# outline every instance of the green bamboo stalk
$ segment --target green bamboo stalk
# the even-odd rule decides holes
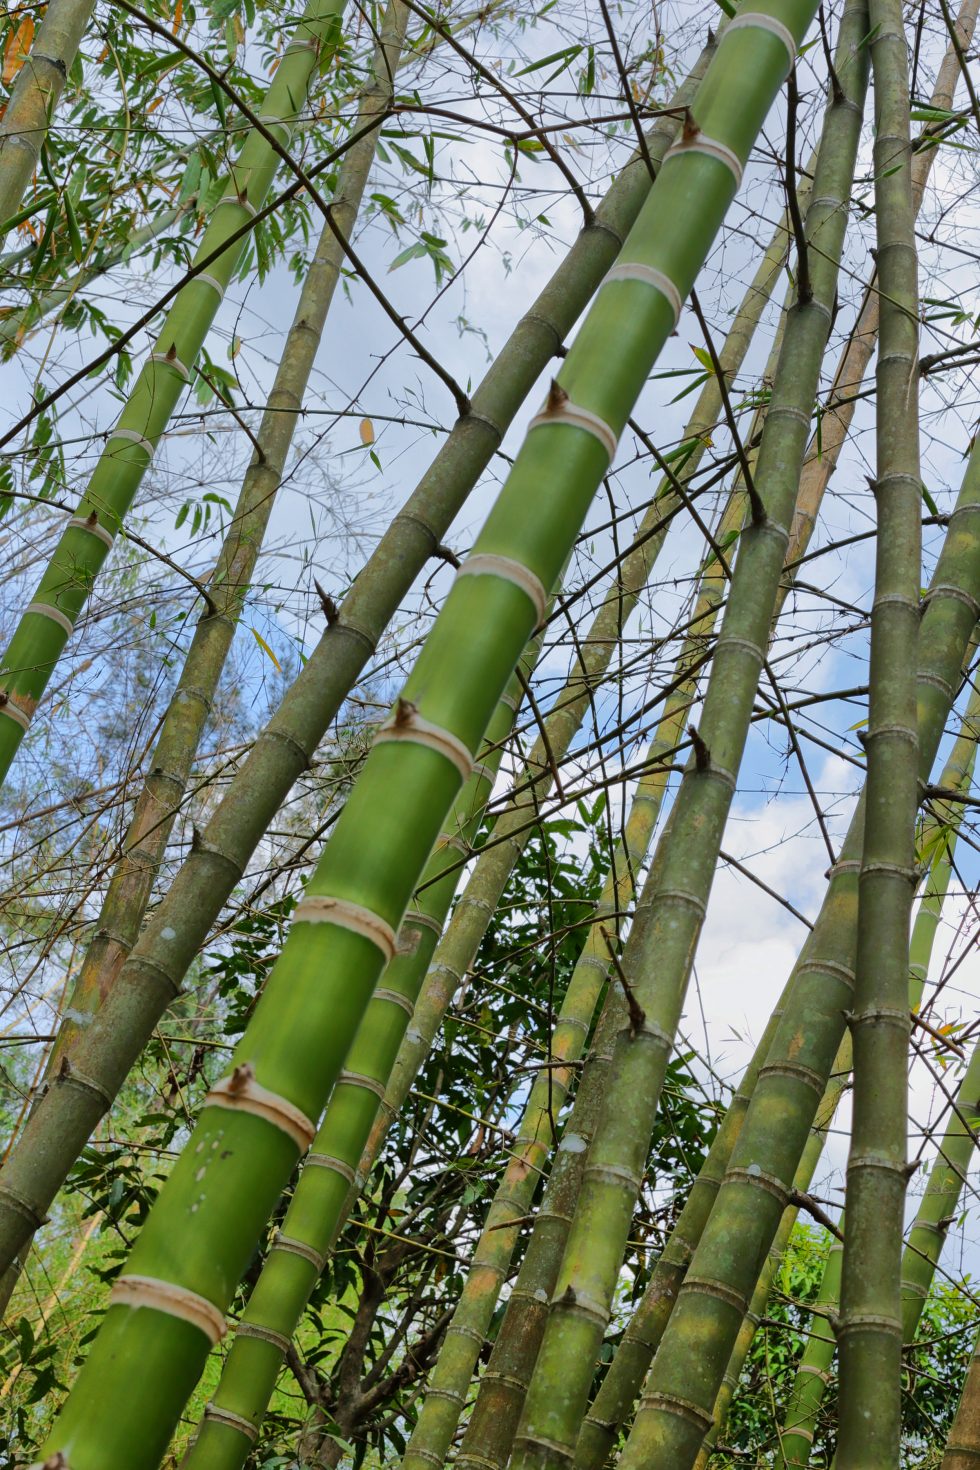
[[[327,317],[345,257],[333,229],[325,224],[310,264],[258,432],[256,449],[245,474],[229,530],[208,585],[213,604],[198,622],[174,694],[167,709],[145,781],[138,796],[121,857],[111,877],[99,917],[50,1058],[47,1073],[51,1077],[108,992],[137,939],[165,848],[180,806],[268,526]],[[394,76],[405,35],[408,12],[400,0],[390,0],[354,126],[355,141],[345,156],[331,208],[334,223],[346,239],[353,231],[375,152],[377,132],[370,127],[384,116],[392,94]]]
[[[60,98],[94,8],[94,0],[50,0],[32,47],[17,76],[0,125],[0,249],[6,236],[6,223],[17,213],[38,164],[50,121]]]
[[[566,1067],[539,1078],[528,1099],[519,1138],[500,1182],[474,1255],[471,1270],[429,1381],[429,1388],[403,1464],[409,1470],[448,1452],[465,1400],[465,1393],[517,1242],[519,1232],[502,1228],[508,1219],[526,1215],[551,1142],[551,1119],[564,1098],[570,1074]],[[606,928],[610,915],[623,911],[635,896],[630,890],[650,846],[670,774],[661,762],[682,740],[687,714],[695,696],[700,659],[722,599],[725,582],[719,561],[710,559],[701,581],[689,632],[677,661],[673,688],[644,760],[646,769],[633,796],[624,832],[562,1006],[552,1044],[551,1058],[574,1064],[579,1058],[611,960]],[[518,851],[530,836],[520,803],[507,817],[514,836],[481,859],[494,874],[475,872],[471,881],[479,902],[460,908],[458,922],[447,936],[448,968],[435,979],[439,995],[447,1001],[475,956],[475,943],[495,908]],[[780,269],[790,228],[785,217],[774,235],[736,316],[718,360],[726,378],[734,376]],[[615,618],[620,627],[636,602],[636,594],[614,589],[588,634],[581,662],[588,665],[590,650],[607,665],[615,639],[606,624]],[[703,441],[722,404],[717,381],[707,384],[682,437],[684,442]],[[558,709],[585,708],[585,688],[596,679],[595,667],[578,667],[555,702]],[[715,544],[725,544],[727,530],[741,528],[744,498],[733,494],[714,534]],[[569,748],[569,736],[564,729],[550,732],[549,745],[556,759]],[[638,533],[647,547],[662,545],[662,536],[650,542],[642,525]],[[627,586],[638,581],[626,560],[623,579]],[[544,750],[533,754],[528,766],[543,764]],[[670,482],[663,482],[656,503],[670,492]],[[453,937],[463,940],[453,953]]]
[[[227,181],[228,192],[215,207],[196,251],[195,262],[209,261],[207,268],[185,284],[172,302],[157,340],[140,373],[94,471],[0,663],[0,781],[4,780],[55,666],[83,610],[90,591],[135,498],[154,451],[187,384],[221,300],[245,248],[245,238],[220,248],[255,215],[268,193],[280,161],[278,153],[258,130],[251,130]],[[345,0],[308,0],[262,103],[261,117],[267,131],[273,131],[281,144],[288,144],[320,61],[337,46]]]
[[[921,566],[921,485],[918,436],[918,287],[911,191],[908,57],[901,0],[869,0],[876,120],[874,152],[877,246],[881,325],[877,370],[876,576],[871,631],[866,814],[859,884],[858,932],[854,1007],[849,1019],[854,1055],[854,1102],[846,1188],[847,1231],[842,1260],[841,1315],[837,1333],[840,1363],[838,1464],[841,1470],[897,1466],[900,1456],[902,1345],[901,1273],[907,1170],[907,1080],[910,1022],[908,999],[909,937],[915,878],[915,828],[918,794],[915,649],[918,640]]]
[[[623,967],[646,1021],[621,1035],[612,1077],[586,1167],[582,1191],[512,1458],[513,1470],[530,1470],[572,1455],[584,1412],[596,1354],[606,1325],[642,1173],[654,1116],[736,781],[768,639],[834,296],[860,127],[865,73],[860,50],[864,18],[846,11],[836,68],[848,95],[828,106],[807,222],[814,295],[798,302],[787,325],[754,479],[756,495],[763,508],[743,530],[725,615],[716,643],[695,750],[675,800],[667,833],[661,837],[623,958]]]
[[[761,1070],[728,1171],[690,1267],[696,1290],[682,1287],[648,1379],[620,1470],[684,1470],[695,1462],[702,1436],[710,1427],[714,1401],[757,1279],[756,1265],[770,1247],[823,1090],[834,1066],[851,998],[856,937],[857,866],[861,848],[864,806],[860,801],[810,939],[794,970],[789,993],[765,1066]],[[973,632],[980,577],[980,448],[974,447],[922,616],[919,656],[919,721],[920,775],[928,775],[948,716],[967,645]]]
[[[705,1438],[695,1463],[695,1470],[705,1470],[715,1445],[727,1422],[733,1398],[738,1388],[742,1371],[757,1330],[766,1309],[772,1289],[798,1217],[799,1207],[791,1203],[784,1210],[751,1299],[750,1305],[740,1329],[715,1402],[712,1425]],[[794,1187],[800,1195],[808,1192],[841,1096],[848,1086],[848,1071],[835,1074],[825,1093],[794,1179]]]
[[[813,436],[804,465],[791,535],[791,550],[786,559],[789,565],[777,604],[777,618],[796,574],[793,565],[812,534],[822,497],[835,470],[859,400],[858,395],[878,339],[880,294],[871,284],[854,327],[841,354],[820,420],[820,433]],[[951,109],[962,71],[956,49],[951,43],[944,54],[928,106],[941,112]],[[911,165],[913,214],[917,216],[923,199],[925,188],[939,148],[932,145],[915,152]],[[960,46],[968,50],[975,32],[980,0],[963,0],[955,24]]]
[[[927,878],[914,925],[909,950],[909,1005],[914,1013],[919,1009],[935,936],[951,878],[956,835],[963,812],[962,804],[949,799],[924,820],[919,854],[931,854]],[[773,1470],[806,1470],[836,1346],[836,1338],[824,1314],[811,1323],[787,1407]],[[920,1211],[925,1226],[918,1236],[915,1230],[903,1255],[902,1278],[903,1341],[913,1341],[917,1318],[910,1315],[917,1296],[920,1309],[925,1297],[917,1293],[920,1285],[927,1288],[946,1234],[935,1227],[950,1211],[944,1207],[935,1214],[931,1177]],[[939,783],[943,790],[968,791],[976,754],[976,722],[980,712],[980,692],[974,690]],[[836,1313],[840,1303],[841,1247],[832,1241],[818,1291],[817,1302]],[[851,1057],[839,1055],[834,1072],[850,1071]],[[941,1168],[945,1144],[941,1148],[932,1173]],[[849,1037],[845,1036],[840,1052],[849,1051]],[[962,1130],[960,1119],[954,1114],[955,1125]],[[937,1195],[943,1195],[946,1186],[937,1187]],[[950,1140],[956,1159],[958,1146]],[[838,1229],[845,1231],[842,1214]],[[906,1293],[906,1274],[911,1285]]]
[[[949,1434],[940,1470],[975,1470],[980,1461],[980,1335],[977,1341],[970,1363],[954,1421]]]
[[[617,1434],[632,1411],[719,1190],[761,1068],[764,1063],[786,1000],[785,991],[771,1016],[708,1151],[654,1270],[645,1293],[625,1330],[622,1339],[581,1428],[575,1450],[574,1470],[602,1470],[615,1446]]]
[[[459,853],[467,853],[478,829],[518,707],[522,685],[516,674],[494,713],[481,759],[455,802],[400,931],[401,952],[394,956],[369,1004],[296,1185],[286,1216],[239,1322],[214,1395],[206,1407],[197,1436],[182,1462],[182,1470],[238,1470],[245,1462],[273,1392],[286,1350],[356,1195],[355,1170],[378,1110],[380,1097],[417,1001],[419,990],[460,877]],[[541,645],[537,638],[523,660],[525,679],[530,673]]]
[[[340,609],[208,821],[197,849],[188,856],[120,974],[120,981],[73,1052],[69,1069],[62,1067],[34,1108],[0,1175],[0,1270],[7,1271],[35,1233],[83,1146],[114,1097],[160,1016],[180,989],[184,975],[288,791],[307,766],[323,736],[426,560],[434,554],[531,388],[599,284],[649,193],[651,182],[646,162],[638,155],[620,175],[570,251],[506,343],[473,396],[471,412],[460,419],[352,586]],[[716,49],[712,39],[672,101],[681,110],[688,104]],[[659,119],[646,140],[651,158],[661,158],[680,127],[673,115]]]
[[[424,865],[495,708],[578,534],[623,428],[736,191],[742,167],[786,71],[788,52],[814,14],[812,3],[779,6],[779,35],[761,25],[729,25],[695,99],[684,135],[668,154],[617,262],[568,352],[544,410],[532,423],[500,495],[429,634],[402,694],[376,740],[312,877],[248,1027],[145,1222],[78,1379],[42,1449],[42,1458],[70,1450],[75,1470],[136,1470],[156,1461],[224,1323],[223,1313],[298,1155],[312,1141],[315,1125],[371,995]],[[138,1361],[153,1397],[134,1391],[131,1366]]]

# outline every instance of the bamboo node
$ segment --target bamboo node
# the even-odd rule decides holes
[[[730,21],[724,32],[726,37],[736,30],[745,28],[760,29],[767,31],[781,41],[787,52],[787,74],[794,64],[796,53],[796,42],[791,30],[775,17],[768,14],[756,12],[739,12]]]
[[[725,1183],[739,1183],[763,1190],[772,1195],[783,1209],[788,1204],[792,1189],[774,1175],[763,1171],[759,1165],[752,1164],[746,1167],[730,1167],[726,1172]]]
[[[455,766],[463,781],[467,780],[472,771],[473,757],[465,743],[452,732],[427,720],[419,714],[416,706],[411,701],[399,697],[393,715],[379,727],[375,737],[375,744],[404,740],[433,750],[450,761]]]
[[[759,1076],[760,1081],[764,1076],[785,1076],[802,1083],[816,1093],[818,1098],[822,1098],[826,1085],[826,1079],[817,1071],[803,1064],[786,1060],[765,1065],[760,1069]]]
[[[330,923],[355,933],[371,941],[382,953],[386,962],[390,962],[395,952],[396,938],[394,929],[383,918],[361,905],[348,900],[332,896],[307,894],[297,906],[293,914],[293,922],[320,923]]]
[[[208,272],[200,272],[194,278],[195,280],[211,287],[218,295],[219,302],[224,299],[225,288],[217,278]]]
[[[715,159],[728,168],[735,181],[736,190],[741,186],[743,166],[737,154],[724,142],[712,138],[699,130],[689,136],[685,134],[675,141],[665,155],[664,163],[684,153],[696,152]]]
[[[298,1255],[313,1265],[318,1274],[322,1273],[325,1262],[325,1255],[306,1242],[279,1232],[273,1244],[273,1248],[283,1250],[289,1253]]]
[[[344,1160],[327,1154],[310,1152],[304,1162],[304,1167],[324,1168],[339,1175],[350,1184],[354,1184],[355,1172],[352,1166]]]
[[[28,715],[12,702],[12,696],[6,691],[0,691],[0,714],[5,715],[16,723],[26,732],[29,727],[30,719]]]
[[[223,1314],[215,1304],[193,1291],[154,1277],[134,1274],[118,1277],[110,1292],[109,1304],[125,1306],[133,1310],[145,1308],[179,1318],[198,1328],[215,1346],[227,1332],[227,1325]]]
[[[640,1408],[663,1412],[685,1420],[700,1430],[703,1436],[713,1426],[713,1414],[695,1402],[676,1395],[663,1392],[654,1392],[641,1397]]]
[[[713,1278],[688,1274],[680,1288],[680,1292],[706,1295],[733,1307],[743,1316],[748,1312],[749,1299],[746,1295],[722,1280]]]
[[[94,536],[101,541],[108,549],[112,549],[114,542],[114,537],[108,529],[98,523],[97,513],[93,511],[89,517],[73,516],[68,520],[66,529],[80,530]]]
[[[663,271],[644,263],[632,261],[622,261],[613,265],[604,278],[603,285],[617,281],[637,281],[653,287],[666,299],[672,310],[675,327],[680,317],[683,306],[683,297],[678,287]]]
[[[528,427],[528,435],[537,428],[562,424],[584,430],[598,440],[605,450],[610,462],[614,459],[618,445],[618,437],[610,425],[595,412],[573,403],[557,382],[553,382],[546,405],[542,411],[532,419]]]
[[[882,1333],[902,1339],[902,1321],[884,1314],[862,1313],[850,1313],[840,1318],[836,1330],[838,1341],[852,1333],[868,1332]]]
[[[976,618],[980,618],[980,601],[963,588],[953,584],[940,583],[930,586],[925,599],[928,604],[937,596],[946,596],[964,603],[971,611]],[[919,680],[929,679],[933,682],[939,683],[938,676],[930,676],[919,673]]]
[[[340,1073],[337,1080],[337,1086],[344,1084],[366,1090],[376,1095],[379,1099],[384,1097],[385,1091],[385,1084],[368,1075],[344,1069]]]
[[[229,1410],[222,1408],[209,1400],[204,1409],[204,1418],[213,1420],[239,1432],[251,1442],[257,1437],[258,1427],[249,1420]]]
[[[235,1067],[232,1073],[215,1084],[204,1099],[204,1105],[231,1110],[241,1110],[259,1118],[287,1134],[301,1152],[305,1152],[313,1140],[316,1131],[315,1124],[297,1107],[287,1099],[256,1082],[252,1063],[245,1063]]]
[[[544,620],[547,604],[547,594],[539,578],[524,564],[510,557],[489,553],[477,553],[468,556],[457,573],[457,579],[466,576],[494,576],[519,587],[531,601],[536,613],[536,626]]]
[[[265,1342],[278,1349],[284,1357],[291,1341],[286,1335],[257,1323],[253,1323],[246,1320],[240,1320],[236,1327],[236,1336],[249,1337]]]
[[[173,344],[166,353],[155,352],[150,354],[149,361],[153,363],[161,363],[175,370],[183,379],[185,383],[189,383],[191,376],[189,368],[177,357]],[[112,437],[119,437],[118,433]]]

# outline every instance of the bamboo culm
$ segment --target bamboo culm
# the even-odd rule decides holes
[[[484,812],[514,720],[522,685],[515,675],[498,706],[487,732],[486,748],[455,803],[400,931],[403,951],[393,956],[370,1002],[302,1170],[284,1220],[249,1299],[196,1438],[182,1462],[182,1470],[237,1470],[244,1464],[276,1384],[286,1349],[363,1180],[355,1172],[379,1107],[380,1098],[416,1004],[420,987],[459,879],[459,855],[468,853]],[[522,661],[525,679],[530,676],[540,645],[538,638]]]
[[[756,1083],[728,1171],[690,1267],[698,1290],[681,1290],[648,1379],[622,1466],[624,1470],[683,1470],[695,1462],[702,1437],[710,1426],[713,1406],[762,1263],[770,1247],[820,1099],[838,1054],[853,989],[856,936],[857,864],[862,846],[863,799],[854,815],[815,927],[796,967],[767,1060]],[[918,714],[921,776],[928,776],[954,698],[964,656],[974,628],[980,583],[980,448],[974,447],[927,598],[920,631]],[[672,1406],[680,1399],[683,1414]]]
[[[384,535],[314,650],[204,828],[201,842],[184,862],[120,974],[120,981],[74,1050],[69,1066],[60,1069],[36,1104],[0,1175],[0,1271],[7,1272],[41,1224],[76,1158],[111,1102],[165,1009],[179,992],[185,973],[286,795],[313,758],[314,752],[418,573],[440,545],[526,396],[597,287],[649,192],[651,179],[639,154],[623,171],[569,253],[508,340],[472,398],[472,411],[457,422],[432,464]],[[647,137],[650,155],[661,158],[680,127],[673,116],[660,119]],[[712,40],[673,99],[681,109],[690,101],[716,47]]]
[[[859,885],[858,933],[853,1010],[849,1019],[854,1055],[854,1096],[845,1203],[847,1223],[842,1262],[841,1311],[837,1334],[839,1358],[839,1470],[897,1465],[900,1457],[902,1348],[901,1269],[907,1172],[908,1055],[909,1049],[908,963],[911,908],[916,879],[915,834],[918,788],[915,653],[918,638],[921,571],[921,483],[918,436],[918,288],[911,189],[908,57],[901,0],[869,0],[876,123],[874,150],[877,254],[881,322],[876,374],[876,570],[871,622],[865,821]]]
[[[816,1299],[823,1312],[814,1314],[791,1391],[773,1470],[806,1470],[836,1347],[836,1338],[826,1314],[839,1311],[841,1274],[841,1245],[832,1239]],[[963,811],[963,804],[950,800],[937,803],[933,812],[924,819],[919,847],[924,861],[929,853],[928,873],[913,929],[909,952],[909,1006],[913,1013],[919,1010],[933,945],[951,876],[955,837]],[[947,1231],[938,1227],[952,1212],[944,1205],[936,1211],[936,1200],[953,1187],[953,1175],[942,1165],[948,1144],[944,1139],[930,1175],[930,1183],[916,1217],[924,1223],[918,1234],[915,1225],[902,1259],[902,1310],[904,1343],[911,1343],[929,1283]],[[942,790],[968,791],[976,753],[976,722],[980,712],[980,692],[973,690],[959,733],[939,780]],[[963,1123],[955,1114],[948,1129],[950,1156],[959,1165]],[[965,1101],[977,1087],[965,1079],[961,1089]],[[850,1067],[850,1055],[842,1061],[839,1056],[834,1075]],[[846,1035],[840,1051],[850,1050]],[[844,1215],[837,1224],[844,1234]]]
[[[0,250],[6,235],[6,223],[17,213],[39,163],[49,125],[77,55],[78,49],[94,10],[94,0],[50,0],[30,51],[18,73],[0,123]]]
[[[769,25],[729,24],[696,96],[685,132],[668,154],[616,264],[569,350],[543,411],[533,420],[500,495],[444,603],[405,687],[370,752],[293,918],[283,949],[224,1076],[214,1087],[127,1260],[81,1372],[42,1449],[42,1459],[69,1450],[74,1470],[138,1470],[156,1463],[212,1345],[224,1332],[224,1312],[299,1154],[305,1151],[382,969],[425,862],[472,763],[486,726],[547,601],[616,449],[618,439],[739,185],[741,170],[814,9],[803,1],[778,7],[779,35]],[[153,1394],[134,1393],[133,1363]]]
[[[532,1470],[573,1454],[599,1345],[607,1323],[664,1076],[737,777],[771,625],[834,295],[859,133],[865,74],[858,43],[862,33],[845,12],[837,69],[848,96],[828,107],[806,227],[811,248],[813,297],[797,304],[788,320],[755,475],[755,490],[765,512],[743,529],[724,618],[716,642],[694,756],[683,777],[636,912],[622,967],[645,1019],[642,1027],[624,1029],[585,1171],[585,1178],[513,1456],[514,1470]]]
[[[157,445],[186,386],[192,381],[198,355],[246,245],[243,238],[222,251],[222,245],[257,213],[268,192],[280,161],[277,152],[256,129],[248,134],[226,184],[228,192],[214,208],[195,255],[195,262],[209,261],[207,268],[185,284],[172,302],[154,347],[140,372],[82,496],[0,662],[0,783],[4,780],[50,678],[84,608],[88,595],[136,496]],[[345,0],[308,0],[261,105],[263,125],[287,145],[319,64],[337,46]]]

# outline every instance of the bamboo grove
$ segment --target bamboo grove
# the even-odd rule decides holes
[[[980,1463],[980,1316],[974,1156],[980,1112],[976,746],[980,729],[980,397],[978,0],[719,0],[713,5],[308,0],[53,0],[0,13],[0,1113],[0,1462],[28,1470],[355,1470],[737,1470],[969,1470]]]

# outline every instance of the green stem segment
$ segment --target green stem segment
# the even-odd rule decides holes
[[[245,249],[244,238],[221,249],[231,236],[254,216],[266,198],[280,161],[277,151],[256,129],[248,136],[200,242],[195,262],[209,261],[207,268],[184,285],[171,305],[158,338],[108,439],[87,487],[0,662],[0,782],[4,779],[116,536],[136,496],[157,445],[184,390],[193,377],[195,364],[222,298]],[[339,42],[344,0],[309,0],[261,105],[264,127],[287,145],[320,61]]]
[[[668,155],[619,258],[569,351],[543,411],[533,420],[509,476],[420,653],[404,691],[376,740],[294,916],[286,942],[224,1077],[216,1084],[120,1275],[85,1365],[43,1448],[42,1457],[68,1453],[74,1470],[141,1470],[157,1461],[213,1343],[224,1330],[224,1312],[289,1175],[306,1147],[386,961],[423,868],[513,670],[544,609],[633,408],[736,192],[741,170],[790,62],[783,28],[798,43],[814,9],[800,0],[775,10],[781,33],[753,24],[728,27],[693,104],[693,122]],[[151,1393],[133,1392],[136,1364]],[[786,534],[758,539],[778,544],[777,578]]]
[[[909,1030],[908,977],[910,917],[915,881],[915,827],[918,769],[914,655],[918,640],[921,551],[921,485],[918,442],[918,318],[917,263],[911,194],[908,60],[901,0],[869,0],[876,120],[874,158],[881,327],[877,371],[876,578],[871,623],[870,680],[865,826],[860,875],[856,980],[850,1025],[854,1052],[854,1101],[846,1196],[847,1229],[842,1264],[838,1464],[841,1470],[898,1465],[901,1431],[901,1261],[907,1176],[906,1137]]]
[[[833,301],[859,133],[865,71],[860,59],[860,17],[851,20],[840,48],[838,71],[849,96],[829,106],[806,226],[811,248],[814,295],[797,306],[789,319],[754,479],[765,515],[744,528],[726,610],[716,645],[694,757],[685,773],[652,866],[623,957],[623,968],[645,1017],[643,1025],[624,1030],[585,1171],[585,1177],[513,1457],[514,1470],[533,1470],[571,1456],[585,1409],[593,1365],[608,1318],[664,1076],[737,777],[770,628]]]
[[[200,844],[186,859],[94,1020],[35,1106],[0,1175],[0,1270],[6,1271],[37,1231],[82,1148],[115,1096],[163,1012],[179,992],[187,970],[286,795],[312,759],[318,745],[426,560],[436,552],[530,390],[597,288],[651,189],[647,163],[638,155],[624,169],[567,256],[510,337],[473,396],[471,412],[461,418],[345,597],[338,617],[327,630],[205,826]],[[672,100],[681,109],[690,101],[715,49],[712,41]],[[661,155],[680,127],[673,116],[661,118],[648,136],[649,152]]]
[[[975,1470],[980,1458],[980,1336],[978,1338],[963,1387],[955,1418],[951,1428],[940,1470]]]

